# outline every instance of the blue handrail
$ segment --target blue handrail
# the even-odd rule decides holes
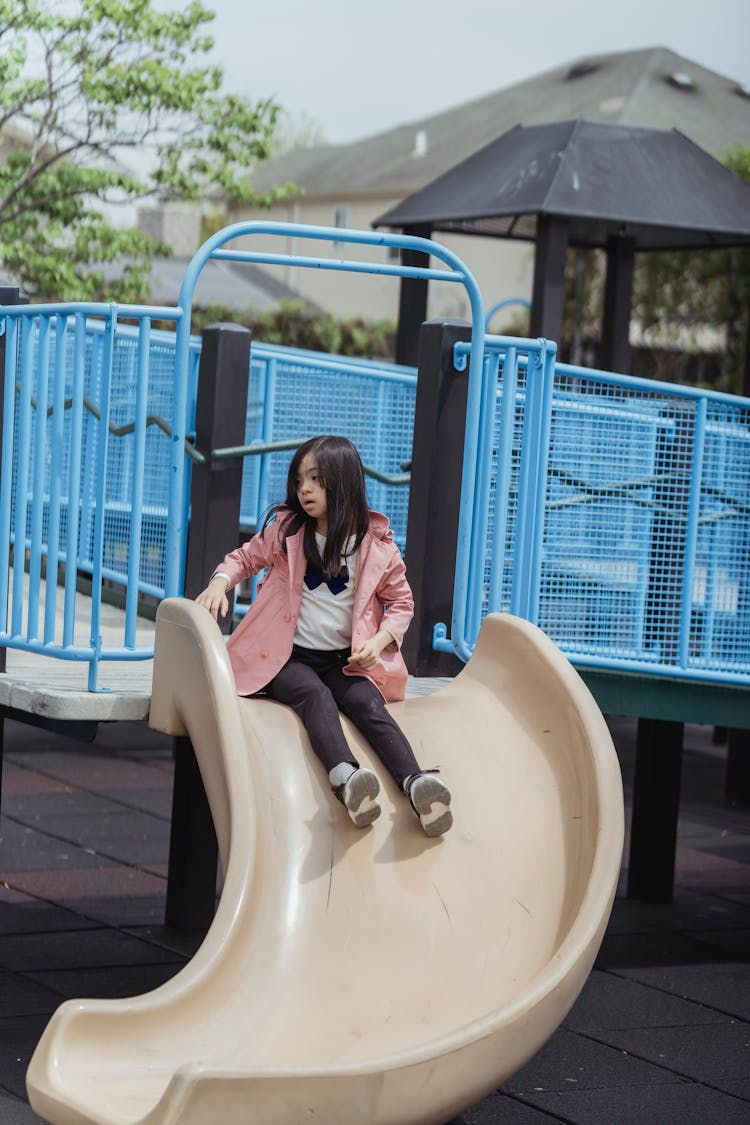
[[[197,280],[206,263],[213,258],[256,264],[294,264],[306,268],[363,273],[379,276],[404,277],[436,280],[463,285],[468,295],[474,329],[470,351],[469,400],[468,411],[473,416],[478,416],[482,381],[482,371],[484,309],[480,290],[472,274],[456,254],[430,239],[397,233],[374,232],[266,221],[246,221],[234,224],[217,232],[200,247],[186,269],[178,299],[184,316],[177,326],[176,384],[180,396],[185,382],[182,374],[187,362],[191,313]],[[259,250],[222,250],[226,244],[242,237],[255,236],[289,237],[290,231],[299,239],[347,245],[385,247],[421,252],[441,261],[446,268],[438,270],[393,263],[355,261],[339,258],[313,257],[294,254],[272,254]],[[183,491],[183,459],[179,452],[185,439],[185,432],[175,432],[172,439],[173,451],[170,502],[170,511],[177,511],[177,498]],[[169,573],[170,582],[176,577]]]

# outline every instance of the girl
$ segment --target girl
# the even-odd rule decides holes
[[[380,814],[378,777],[359,765],[345,738],[338,711],[343,712],[360,729],[410,801],[427,836],[440,836],[451,827],[450,792],[434,771],[421,769],[403,732],[386,709],[385,702],[404,699],[408,674],[399,647],[413,615],[413,600],[402,559],[385,516],[367,509],[363,464],[352,442],[340,436],[319,436],[300,445],[289,466],[286,500],[271,509],[258,535],[226,557],[196,600],[216,616],[228,613],[227,592],[240,581],[268,567],[249,612],[227,642],[239,695],[252,695],[263,689],[271,698],[292,706],[304,724],[314,751],[327,769],[332,790],[358,828],[371,824]]]

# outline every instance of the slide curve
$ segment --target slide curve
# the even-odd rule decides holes
[[[623,802],[619,767],[606,724],[582,681],[549,639],[537,628],[518,618],[494,614],[485,619],[474,655],[461,674],[434,694],[391,705],[424,766],[438,765],[454,796],[454,827],[445,837],[428,841],[404,798],[350,724],[344,724],[356,754],[380,775],[383,815],[371,827],[357,831],[331,794],[326,777],[292,711],[270,700],[237,698],[223,638],[207,611],[185,599],[167,599],[159,608],[150,725],[169,734],[190,734],[199,760],[218,836],[225,882],[214,922],[192,961],[159,989],[127,1000],[69,1000],[54,1014],[32,1058],[26,1081],[33,1110],[56,1125],[295,1125],[312,1120],[331,1125],[441,1125],[497,1088],[539,1049],[568,1012],[587,978],[605,930],[618,878],[623,840]]]

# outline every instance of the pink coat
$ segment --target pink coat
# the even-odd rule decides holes
[[[291,655],[306,566],[303,548],[303,529],[287,538],[285,555],[279,540],[279,519],[226,557],[216,570],[228,575],[232,586],[267,567],[268,572],[259,584],[256,598],[243,620],[228,640],[228,651],[239,695],[251,695],[260,690],[278,673]],[[403,637],[413,617],[413,596],[407,580],[405,566],[386,517],[371,510],[370,524],[359,550],[352,627],[352,648],[372,637],[384,626],[397,643],[383,651],[376,665],[363,674],[373,681],[387,702],[401,700],[406,696],[407,670],[400,650]]]

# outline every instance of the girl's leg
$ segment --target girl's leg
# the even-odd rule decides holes
[[[377,800],[379,785],[376,775],[369,770],[362,769],[352,753],[343,733],[338,708],[328,687],[323,683],[315,669],[304,662],[292,659],[287,663],[267,686],[266,691],[270,697],[291,707],[303,722],[314,751],[327,770],[334,794],[345,807],[355,826],[361,828],[373,822],[382,813]]]
[[[396,722],[387,710],[382,696],[373,682],[363,676],[345,675],[338,667],[325,674],[323,678],[340,710],[351,720],[366,737],[383,763],[401,788],[408,776],[420,773],[420,767],[408,741]]]
[[[342,762],[350,763],[355,769],[360,767],[353,755],[344,735],[340,720],[338,706],[330,690],[313,669],[307,664],[291,659],[266,687],[267,694],[272,698],[289,706],[295,711],[304,724],[314,752],[329,772]]]
[[[426,835],[433,838],[442,835],[452,827],[453,819],[450,809],[451,796],[447,786],[436,775],[436,771],[421,769],[407,739],[396,722],[387,710],[381,694],[372,682],[364,676],[347,676],[338,668],[326,673],[324,679],[341,711],[361,730],[409,800]]]

